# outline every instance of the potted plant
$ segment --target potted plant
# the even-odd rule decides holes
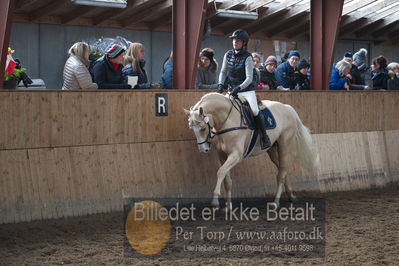
[[[22,68],[18,69],[16,67],[11,75],[6,72],[4,74],[4,89],[16,89],[21,78],[22,73],[24,73],[26,69],[24,68]]]

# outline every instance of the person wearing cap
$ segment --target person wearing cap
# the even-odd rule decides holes
[[[215,52],[212,48],[205,48],[201,51],[198,66],[196,79],[195,86],[196,89],[210,89],[215,90],[218,86],[216,79],[216,74],[218,66],[217,62],[214,58]]]
[[[122,74],[123,62],[123,58],[125,50],[120,45],[116,44],[111,44],[106,50],[105,55],[98,59],[95,64],[93,68],[94,81],[98,84],[99,89],[131,89],[131,86],[125,82]]]
[[[242,29],[238,29],[229,37],[232,41],[233,48],[225,53],[219,78],[218,91],[220,94],[227,88],[230,95],[235,96],[239,95],[246,98],[250,106],[254,116],[255,122],[261,134],[261,149],[265,149],[271,146],[270,140],[266,133],[264,121],[263,113],[259,111],[255,90],[257,86],[257,73],[254,68],[252,55],[247,51],[247,47],[249,39],[248,33]]]
[[[260,68],[260,80],[263,85],[261,89],[268,90],[277,90],[277,89],[279,85],[275,77],[275,70],[277,66],[277,61],[276,57],[271,55],[265,61],[263,65],[264,66]]]
[[[77,42],[71,46],[68,52],[69,56],[64,66],[63,77],[63,83],[62,90],[78,90],[82,89],[87,90],[94,90],[98,88],[98,84],[94,83],[88,69],[89,65],[89,60],[90,48],[88,44],[84,42]]]
[[[367,51],[365,48],[361,48],[360,50],[353,55],[353,65],[355,65],[358,69],[360,73],[360,81],[357,81],[357,84],[371,86],[372,82],[370,76],[371,74],[370,69],[367,65],[366,61]]]
[[[308,73],[310,69],[310,64],[304,59],[303,59],[299,62],[298,67],[298,72],[296,80],[297,84],[295,87],[296,90],[310,90],[310,82],[308,77]]]
[[[354,64],[352,54],[353,53],[347,52],[342,60],[344,60],[351,64],[351,68],[349,74],[346,75],[346,79],[349,86],[349,90],[367,90],[372,89],[368,86],[367,86],[359,84],[361,81],[360,71],[359,70],[356,64]]]
[[[276,68],[275,75],[277,80],[280,85],[291,90],[294,90],[297,83],[296,80],[296,75],[298,72],[297,67],[300,57],[300,53],[296,50],[291,50],[288,56],[288,60],[283,63]]]

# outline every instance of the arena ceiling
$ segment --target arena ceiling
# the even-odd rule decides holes
[[[92,26],[114,27],[132,29],[171,31],[172,27],[172,6],[173,0],[128,0],[126,8],[96,7],[76,4],[69,0],[17,0],[15,9],[13,13],[13,22],[26,22],[60,24]],[[242,28],[248,31],[252,38],[290,40],[304,40],[309,39],[310,21],[310,0],[209,0],[207,9],[206,32],[216,34],[228,34],[237,28]],[[399,0],[345,0],[340,25],[339,40],[371,40],[376,43],[399,44]],[[108,1],[126,2],[125,0],[110,0]]]

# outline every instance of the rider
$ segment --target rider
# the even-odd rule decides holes
[[[247,51],[247,47],[249,36],[247,32],[241,29],[238,29],[228,38],[232,39],[233,49],[226,52],[223,59],[223,62],[219,78],[218,92],[221,93],[227,88],[230,94],[234,96],[240,95],[246,98],[254,114],[255,122],[261,133],[261,149],[265,149],[271,146],[270,140],[266,132],[264,122],[263,113],[259,111],[255,91],[257,84],[257,73],[253,66],[252,54]]]

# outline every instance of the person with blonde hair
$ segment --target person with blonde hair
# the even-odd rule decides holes
[[[388,75],[389,75],[388,86],[388,90],[399,90],[399,64],[395,62],[391,62],[393,63],[388,64],[387,69],[389,70]]]
[[[98,84],[94,83],[88,69],[89,65],[89,61],[90,49],[88,44],[84,42],[77,42],[71,46],[68,52],[69,56],[65,64],[63,74],[63,85],[62,90],[78,90],[80,89],[89,90],[98,89]]]
[[[146,72],[145,67],[146,62],[144,58],[145,56],[145,49],[143,44],[136,42],[131,44],[127,50],[126,54],[124,57],[124,62],[125,66],[122,71],[126,83],[129,76],[137,76],[138,78],[137,84],[134,87],[134,89],[148,89],[152,87],[156,87],[156,84],[151,84],[148,79]]]
[[[330,81],[330,89],[333,90],[349,90],[349,85],[346,79],[346,77],[349,73],[351,68],[351,63],[343,59],[335,64],[333,66]]]
[[[169,57],[164,61],[163,66],[163,73],[161,77],[161,82],[163,85],[163,89],[172,89],[173,85],[173,50],[172,50]]]
[[[205,48],[201,51],[199,59],[196,79],[195,86],[196,89],[212,89],[214,90],[218,88],[218,84],[216,78],[216,74],[218,65],[214,57],[215,53],[214,49],[209,48]]]

